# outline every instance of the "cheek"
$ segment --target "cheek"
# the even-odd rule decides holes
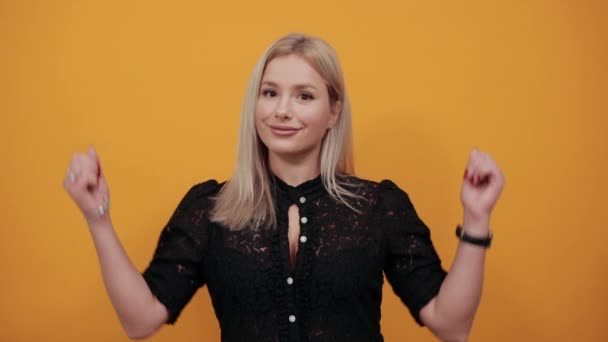
[[[273,111],[275,104],[275,100],[270,98],[266,98],[262,96],[259,96],[256,102],[255,109],[255,111],[260,115],[268,115]]]
[[[261,125],[263,122],[264,113],[259,103],[257,103],[254,109],[254,125],[256,130],[259,136]]]
[[[258,103],[257,101],[254,111],[254,120],[256,128],[259,131],[263,124],[268,118],[271,114],[268,107],[269,107],[268,104],[262,103],[264,102],[259,101]]]
[[[330,114],[329,107],[319,104],[314,106],[309,106],[302,111],[301,114],[302,121],[303,121],[311,128],[317,128],[326,127],[329,121]]]
[[[256,122],[262,117],[265,111],[264,110],[264,105],[259,101],[257,101],[254,110],[254,115]]]
[[[265,125],[264,126],[264,121],[261,117],[256,114],[254,122],[255,130],[259,138],[260,137],[262,140],[266,134]]]

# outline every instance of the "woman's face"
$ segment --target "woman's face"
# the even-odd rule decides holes
[[[334,125],[338,118],[341,104],[337,102],[332,107],[325,81],[305,60],[295,55],[289,55],[275,58],[268,63],[263,75],[255,111],[255,124],[258,135],[268,149],[269,153],[277,156],[291,158],[305,157],[311,153],[319,153],[322,140],[328,129]]]

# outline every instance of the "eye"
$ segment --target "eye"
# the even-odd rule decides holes
[[[268,97],[273,97],[277,95],[275,91],[271,89],[266,89],[262,91],[262,95]]]
[[[300,98],[303,100],[307,101],[315,99],[314,98],[314,96],[310,95],[312,94],[306,93],[302,93],[301,95],[300,93]]]

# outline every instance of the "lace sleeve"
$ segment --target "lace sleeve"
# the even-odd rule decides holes
[[[214,179],[192,187],[186,194],[161,232],[154,255],[149,265],[142,275],[152,292],[160,302],[164,304],[170,314],[166,323],[173,324],[183,309],[198,289],[205,284],[203,257],[207,241],[208,211],[210,207],[210,201],[209,197],[217,191],[218,184]]]
[[[442,267],[440,259],[432,243],[429,230],[418,216],[407,194],[391,181],[385,180],[380,183],[378,209],[379,225],[385,229],[387,251],[385,263],[385,274],[394,291],[408,308],[411,314],[420,326],[424,325],[420,318],[420,310],[432,299],[436,296],[447,273]]]

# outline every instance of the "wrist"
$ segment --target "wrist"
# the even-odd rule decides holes
[[[465,214],[463,219],[462,226],[463,229],[467,234],[482,237],[486,237],[490,230],[490,217],[488,216],[475,217]]]
[[[106,229],[106,230],[111,228],[112,226],[111,220],[108,213],[107,213],[105,217],[98,218],[91,220],[87,220],[87,223],[90,231],[97,231]]]
[[[485,236],[475,235],[469,233],[464,230],[462,226],[457,226],[455,233],[458,238],[462,241],[471,244],[485,248],[490,248],[493,238],[492,232],[488,230]]]

